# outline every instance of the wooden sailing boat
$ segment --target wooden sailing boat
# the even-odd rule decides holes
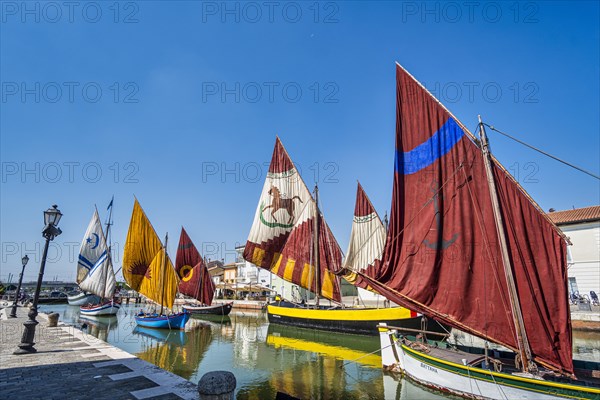
[[[509,399],[600,398],[599,379],[591,383],[590,371],[575,370],[572,354],[570,313],[567,296],[566,239],[520,186],[490,153],[484,126],[480,122],[480,140],[476,139],[456,118],[401,66],[396,65],[397,91],[396,156],[391,220],[381,270],[362,272],[362,277],[378,291],[393,301],[484,339],[504,346],[514,351],[509,361],[501,352],[475,354],[396,336],[398,329],[383,324],[380,328],[383,368],[403,373],[410,378],[425,385],[470,398]],[[581,380],[573,379],[575,371]]]
[[[422,320],[409,310],[404,308],[379,309],[371,308],[346,308],[336,305],[319,305],[319,298],[323,297],[339,304],[341,300],[340,279],[335,273],[342,273],[342,252],[319,209],[317,188],[313,198],[279,139],[277,137],[269,170],[243,256],[248,261],[316,294],[315,306],[282,300],[267,305],[269,322],[318,329],[360,334],[377,334],[376,324],[382,320],[409,328],[419,328]]]
[[[168,234],[165,238],[164,247],[136,198],[134,205],[132,216],[125,245],[122,268],[124,277],[130,287],[160,305],[160,312],[141,313],[134,318],[139,326],[154,328],[175,329],[183,329],[189,318],[189,313],[185,312],[168,314],[163,312],[165,307],[172,309],[176,294],[179,280],[166,250]]]
[[[79,259],[83,262],[94,256],[90,247],[96,246],[95,249],[101,249],[103,256],[101,265],[96,266],[90,270],[85,278],[78,286],[82,289],[100,297],[100,302],[83,305],[79,308],[81,315],[95,316],[104,315],[115,315],[121,306],[114,297],[117,286],[115,275],[112,264],[111,246],[109,240],[112,215],[112,210],[113,198],[108,207],[110,210],[106,227],[106,235],[104,235],[98,214],[98,210],[95,211],[81,246],[83,250],[89,252],[84,255],[80,254]],[[99,237],[99,243],[94,239]]]
[[[103,231],[98,212],[96,208],[93,215],[81,244],[78,265],[87,267],[87,272],[83,279],[79,284],[80,288],[85,292],[89,293],[98,297],[100,302],[80,305],[80,313],[83,315],[100,316],[98,315],[115,315],[121,306],[113,298],[116,288],[116,281],[111,258],[110,249],[107,245],[106,237]]]
[[[92,235],[91,237],[86,235],[84,238],[80,247],[79,256],[77,264],[77,269],[76,282],[78,285],[87,277],[92,266],[89,261],[90,260],[85,259],[85,254],[88,250],[86,249],[92,247],[96,244],[96,237]],[[94,304],[100,301],[100,297],[92,293],[87,293],[80,288],[80,290],[72,293],[69,293],[67,299],[69,305],[78,306],[89,304]],[[89,230],[92,223],[91,221],[88,230]],[[86,242],[88,238],[91,242]],[[100,240],[100,236],[98,236],[98,241]],[[84,253],[84,259],[81,258]]]
[[[192,297],[200,302],[200,304],[194,304],[190,303],[183,306],[184,310],[192,314],[227,315],[230,313],[233,303],[211,305],[214,294],[215,287],[204,261],[200,254],[183,227],[182,227],[179,244],[176,256],[175,269],[180,278],[179,287],[179,292],[185,295]]]

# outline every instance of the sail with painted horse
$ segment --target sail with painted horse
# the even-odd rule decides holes
[[[342,252],[318,207],[318,198],[313,198],[280,140],[277,138],[267,176],[243,256],[248,261],[316,294],[315,305],[301,304],[281,299],[267,305],[269,322],[309,328],[359,334],[377,335],[376,324],[382,320],[412,328],[419,328],[422,320],[405,308],[382,309],[361,307],[345,307],[341,305],[340,279],[335,273],[342,271]],[[319,303],[320,297],[331,300],[333,304],[323,305]]]
[[[168,234],[165,238],[165,245],[163,245],[136,198],[133,210],[125,245],[122,267],[124,278],[130,287],[153,301],[160,306],[160,312],[153,311],[148,313],[141,313],[135,317],[136,323],[141,327],[172,329],[183,329],[190,316],[188,312],[164,312],[166,308],[172,310],[177,291],[179,280],[172,263],[167,253]]]
[[[409,73],[398,64],[396,68],[396,151],[391,219],[381,268],[375,276],[366,271],[361,272],[363,278],[378,291],[393,301],[453,327],[510,349],[513,353],[483,350],[477,354],[449,347],[444,343],[432,345],[422,338],[413,339],[399,329],[385,324],[379,325],[384,369],[401,373],[419,383],[468,398],[511,399],[600,398],[600,381],[590,370],[576,369],[572,357],[571,324],[567,290],[566,238],[525,191],[490,153],[484,126],[481,122],[479,140]]]
[[[180,278],[179,287],[179,292],[196,300],[200,303],[187,303],[183,305],[183,309],[192,314],[207,315],[228,315],[232,309],[233,303],[231,302],[220,304],[212,304],[215,287],[204,260],[183,227],[182,228],[176,258],[175,269]]]

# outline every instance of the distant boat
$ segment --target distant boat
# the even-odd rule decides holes
[[[432,344],[425,340],[425,336],[414,339],[400,329],[381,324],[380,331],[382,362],[385,370],[399,373],[423,385],[449,393],[475,399],[554,399],[559,398],[600,399],[597,370],[590,363],[585,370],[576,370],[572,356],[572,337],[567,287],[566,238],[525,191],[490,153],[484,126],[480,119],[478,139],[414,78],[398,64],[396,70],[397,109],[394,183],[390,229],[383,258],[384,273],[364,271],[361,276],[377,290],[393,301],[483,339],[506,347],[513,352],[480,349],[476,354],[443,342]]]
[[[78,265],[83,265],[87,271],[83,279],[79,284],[80,288],[86,292],[93,294],[99,297],[99,301],[97,302],[80,306],[80,314],[89,316],[114,315],[118,312],[120,305],[114,298],[116,287],[116,280],[112,264],[110,248],[107,244],[106,236],[104,234],[97,209],[96,208],[90,222],[81,244]],[[110,224],[110,215],[107,225],[107,235],[109,234]],[[112,200],[109,207],[112,216]]]
[[[392,324],[414,329],[421,327],[421,318],[415,313],[405,308],[383,308],[341,307],[340,277],[335,274],[343,275],[342,252],[337,242],[319,209],[318,202],[318,188],[315,187],[314,198],[303,181],[279,138],[277,138],[271,162],[250,233],[243,254],[244,259],[316,294],[315,305],[302,304],[279,298],[267,305],[268,320],[272,323],[357,334],[377,335],[377,324],[382,320]],[[320,305],[320,297],[334,301],[334,305]]]
[[[182,226],[176,258],[175,269],[181,279],[178,286],[179,292],[197,300],[200,304],[185,303],[182,308],[192,314],[209,315],[228,315],[232,308],[233,302],[222,304],[211,305],[215,290],[215,286],[206,266],[205,262],[183,227]]]
[[[68,304],[70,305],[79,306],[87,304],[92,304],[96,303],[100,301],[100,297],[90,293],[82,292],[76,292],[67,296]]]
[[[124,278],[130,287],[160,305],[160,312],[142,312],[135,317],[136,322],[139,326],[152,328],[169,329],[183,329],[190,316],[189,312],[171,313],[166,313],[165,308],[172,309],[176,295],[179,279],[167,252],[168,234],[165,238],[164,247],[136,198],[133,210],[125,245],[122,267]]]

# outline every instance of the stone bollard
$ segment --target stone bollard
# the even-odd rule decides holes
[[[198,389],[201,400],[234,400],[234,393],[236,386],[236,378],[230,371],[213,371],[203,375],[198,384]]]
[[[58,322],[59,316],[59,314],[57,313],[52,313],[48,315],[48,326],[51,327],[56,327]]]

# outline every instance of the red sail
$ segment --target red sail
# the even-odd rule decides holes
[[[317,206],[309,191],[279,139],[277,138],[271,162],[254,220],[243,255],[244,259],[258,266],[271,271],[284,279],[314,292],[319,291],[322,296],[337,301],[341,300],[339,278],[332,273],[341,270],[341,250],[321,214],[319,220],[319,269],[318,290],[317,283],[313,246],[314,227],[317,214]]]
[[[176,258],[176,263],[175,268],[181,279],[179,286],[180,293],[190,296],[199,300],[202,304],[209,305],[212,303],[215,287],[208,271],[200,254],[192,242],[184,228],[182,227]]]
[[[381,269],[367,277],[376,289],[395,302],[468,332],[488,339],[516,350],[518,346],[482,154],[473,137],[449,112],[408,73],[397,65],[397,82],[396,161],[390,225]],[[494,170],[509,254],[527,334],[534,359],[544,365],[559,371],[572,373],[572,343],[567,290],[566,245],[561,234],[504,169],[496,162]]]

